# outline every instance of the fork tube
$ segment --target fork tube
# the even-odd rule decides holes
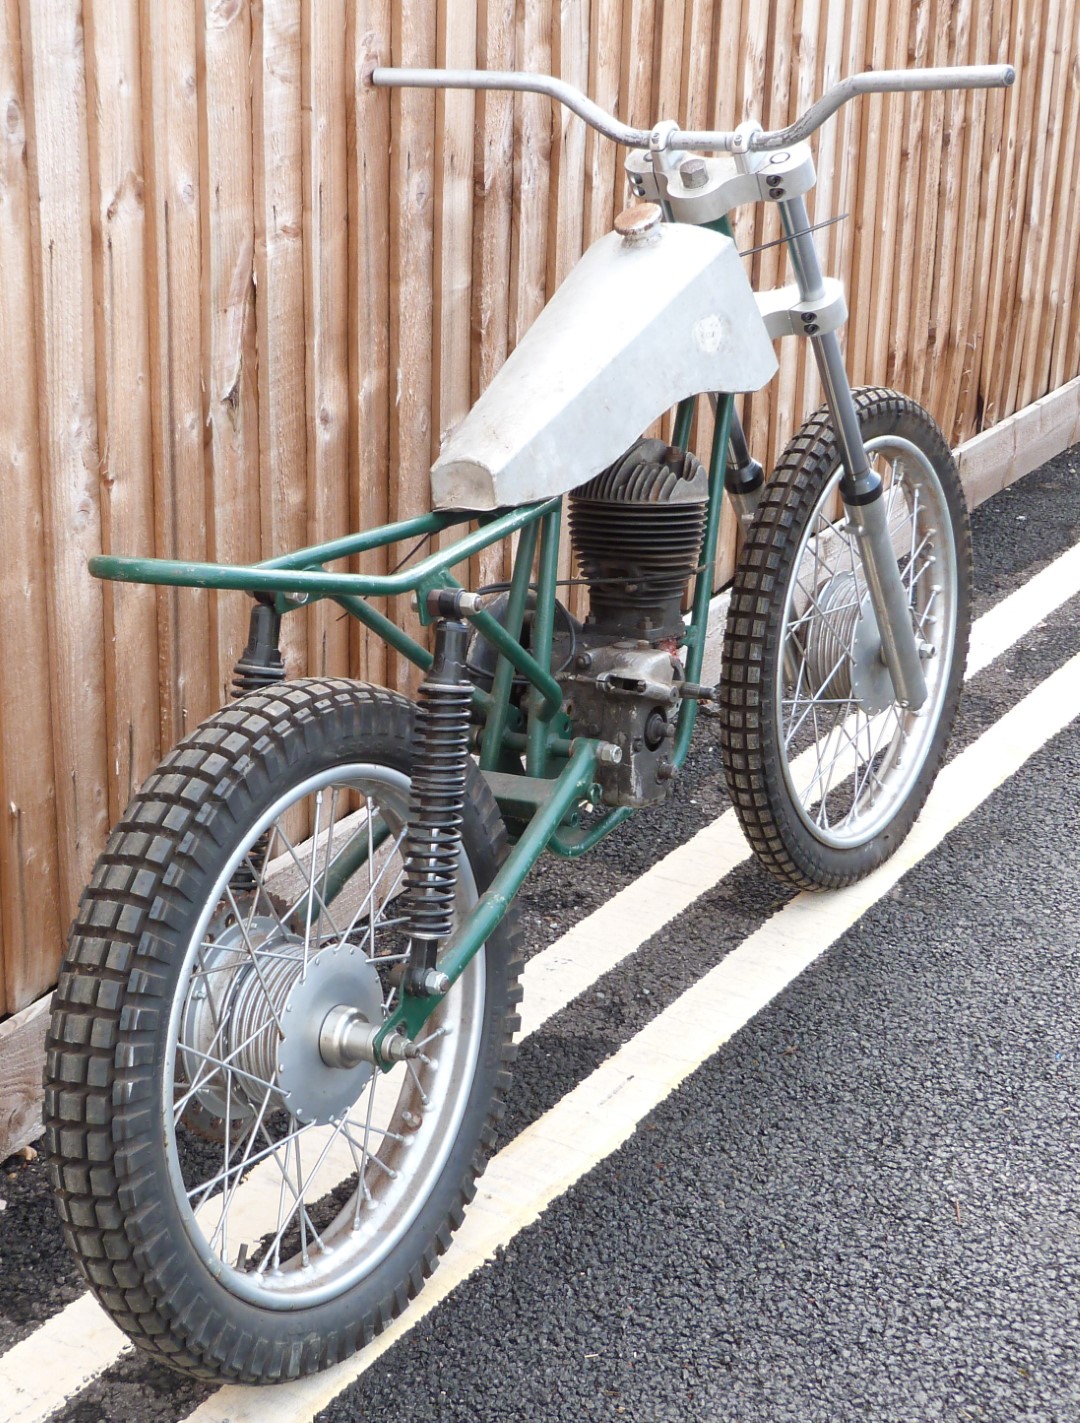
[[[881,639],[883,654],[899,704],[916,711],[926,699],[927,690],[909,609],[909,602],[889,535],[880,477],[869,468],[851,389],[836,331],[810,337],[838,440],[845,473],[840,486],[848,520],[854,532]],[[803,302],[814,302],[825,295],[821,268],[803,196],[778,202],[793,269]]]

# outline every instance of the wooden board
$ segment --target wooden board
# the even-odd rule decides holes
[[[252,67],[256,321],[259,396],[260,498],[260,542],[265,555],[279,554],[308,543],[308,392],[306,388],[307,323],[305,317],[306,244],[304,174],[302,0],[266,0],[253,12]],[[281,645],[287,676],[299,676],[323,670],[308,654],[307,618],[295,612],[283,619]]]
[[[201,305],[202,217],[197,60],[197,0],[170,0],[169,12],[156,0],[142,0],[139,14],[142,37],[143,127],[147,237],[148,320],[150,361],[151,455],[154,484],[154,552],[160,557],[202,560],[207,556],[205,492]],[[162,747],[170,747],[218,705],[211,674],[210,594],[202,589],[158,589],[159,694]]]
[[[58,843],[51,756],[50,653],[47,618],[46,557],[43,524],[43,456],[38,432],[35,352],[36,298],[31,250],[30,189],[26,142],[26,105],[19,57],[19,18],[15,0],[0,2],[0,113],[7,117],[0,129],[0,341],[5,357],[5,397],[0,403],[0,540],[3,544],[6,615],[0,623],[0,666],[18,669],[19,675],[0,679],[0,804],[6,811],[0,818],[0,1013],[12,1012],[30,1002],[54,980],[60,940]]]
[[[16,1015],[0,1023],[0,1162],[42,1135],[42,1080],[45,1050],[45,1037],[48,1026],[51,1000],[50,995],[38,1000]]]
[[[139,116],[142,108],[138,0],[105,0],[86,9],[87,89],[95,349],[103,551],[124,554],[152,548],[154,531],[151,426],[144,166]],[[153,588],[113,583],[104,587],[104,654],[110,823],[115,821],[160,756],[156,596]]]
[[[349,459],[349,326],[348,171],[346,137],[346,51],[342,42],[346,27],[345,0],[302,0],[303,221],[307,463],[307,541],[315,545],[346,535],[350,526]],[[312,608],[308,629],[308,672],[312,675],[345,676],[349,670],[349,627],[338,606],[322,600]]]
[[[96,390],[99,374],[95,367],[84,39],[77,0],[56,0],[45,7],[23,0],[20,9],[26,100],[27,161],[31,185],[30,221],[35,309],[36,382],[46,557],[40,580],[48,611],[52,745],[35,742],[37,773],[55,789],[62,920],[66,922],[103,843],[108,824],[111,775],[106,752],[105,673],[102,588],[87,574],[87,559],[102,551]],[[59,944],[42,946],[45,973],[55,969]],[[16,658],[8,675],[20,675]]]

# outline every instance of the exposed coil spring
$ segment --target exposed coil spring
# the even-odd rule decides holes
[[[414,751],[406,851],[404,903],[408,935],[415,940],[440,941],[451,932],[455,900],[470,737],[469,726],[471,686],[462,676],[454,677],[465,651],[462,638],[460,659],[449,658],[440,666],[439,655],[428,679],[420,685],[414,737]]]
[[[276,666],[268,666],[247,663],[244,659],[240,659],[234,666],[231,690],[234,698],[238,699],[246,694],[283,681],[285,677],[285,668],[281,662]]]

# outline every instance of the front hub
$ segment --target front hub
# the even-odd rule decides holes
[[[214,967],[191,996],[184,1019],[181,1057],[192,1058],[189,1080],[198,1083],[200,1061],[204,1081],[193,1096],[191,1124],[197,1127],[206,1116],[236,1124],[283,1108],[302,1124],[324,1124],[340,1120],[360,1095],[375,1070],[369,1062],[346,1063],[323,1056],[324,1024],[346,1004],[354,1019],[379,1027],[383,1021],[383,989],[377,970],[349,944],[326,948],[305,958],[303,943],[283,934],[277,921],[245,923],[246,945],[237,930],[214,945]],[[215,1058],[229,1072],[207,1075],[206,1060]],[[226,1075],[232,1085],[229,1102],[218,1082]],[[258,943],[258,964],[247,949],[251,943]]]

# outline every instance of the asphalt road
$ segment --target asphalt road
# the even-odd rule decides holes
[[[316,1414],[326,1420],[632,1419],[740,1423],[951,1420],[1080,1421],[1080,1173],[1076,1168],[1078,1061],[1074,1015],[1080,981],[1080,722],[1047,742],[760,1013],[647,1115],[636,1132],[509,1241],[495,1261],[460,1286]],[[500,1147],[514,1140],[790,899],[754,863],[745,861],[524,1041]],[[706,720],[676,800],[635,820],[582,866],[545,861],[525,894],[530,947],[539,950],[727,808],[715,725]],[[978,616],[1080,540],[1080,449],[1060,457],[975,512]],[[38,1162],[0,1174],[0,1356],[81,1292],[64,1251]],[[951,754],[963,752],[1080,650],[1080,597],[1073,597],[967,684]],[[236,1416],[235,1401],[126,1355],[50,1416],[65,1423],[167,1420]],[[276,1390],[273,1416],[307,1421],[313,1411]]]

